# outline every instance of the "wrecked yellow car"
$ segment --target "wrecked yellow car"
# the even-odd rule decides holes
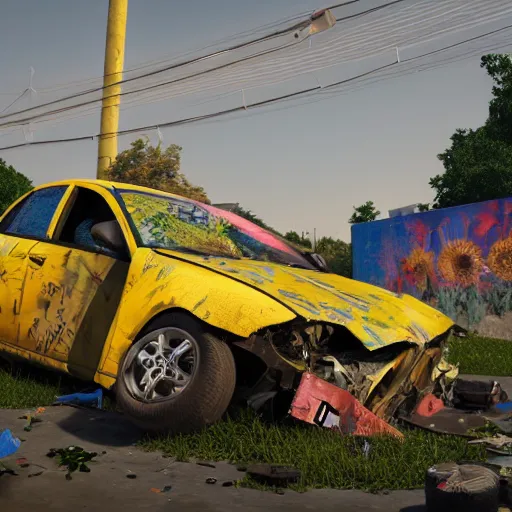
[[[74,180],[37,187],[10,207],[0,220],[0,347],[4,352],[98,383],[108,389],[114,386],[119,405],[135,422],[149,430],[190,431],[216,421],[224,414],[234,395],[248,397],[273,389],[295,389],[302,372],[309,371],[347,390],[381,418],[388,419],[400,409],[409,407],[442,376],[442,346],[454,323],[449,318],[417,300],[329,273],[319,255],[304,253],[282,239],[229,212],[177,196],[135,186],[91,180]]]

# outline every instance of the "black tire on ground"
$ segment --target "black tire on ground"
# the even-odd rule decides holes
[[[123,378],[128,350],[120,364],[116,388],[117,401],[122,410],[136,425],[149,432],[187,433],[198,430],[219,420],[227,410],[235,389],[236,372],[234,358],[228,345],[205,331],[199,322],[184,313],[170,313],[158,318],[145,331],[145,335],[166,327],[175,327],[188,333],[196,340],[198,348],[197,366],[190,382],[184,390],[174,397],[165,401],[149,403],[133,398]]]
[[[499,508],[499,477],[495,472],[485,467],[477,465],[458,465],[454,463],[448,463],[435,466],[427,471],[425,489],[427,512],[497,512]],[[438,486],[444,483],[448,484],[444,487]]]

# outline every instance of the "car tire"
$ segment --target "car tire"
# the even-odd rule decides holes
[[[220,419],[226,411],[234,393],[236,377],[235,363],[231,350],[227,344],[206,331],[197,320],[183,313],[171,313],[162,316],[152,323],[126,353],[121,362],[116,385],[116,394],[117,402],[123,412],[138,426],[148,432],[190,433],[214,423]],[[154,401],[142,399],[132,392],[133,388],[130,379],[130,367],[149,341],[155,338],[166,329],[175,329],[184,332],[194,344],[195,348],[194,370],[186,387],[174,396]]]

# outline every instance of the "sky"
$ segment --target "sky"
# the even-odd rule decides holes
[[[485,122],[492,83],[479,64],[479,56],[447,66],[369,85],[355,91],[318,102],[299,104],[291,108],[270,108],[256,114],[241,113],[227,120],[165,129],[161,131],[164,144],[176,143],[183,147],[182,170],[192,183],[203,186],[213,203],[238,202],[280,231],[317,232],[317,236],[331,236],[350,241],[349,218],[355,206],[372,199],[385,218],[389,209],[432,200],[429,178],[444,171],[436,155],[446,149],[456,128],[475,128]],[[0,22],[0,110],[6,107],[29,83],[30,67],[35,69],[32,86],[36,89],[102,76],[108,0],[73,1],[65,0],[3,0]],[[323,0],[192,0],[177,2],[165,0],[129,0],[125,68],[203,47],[214,41],[290,16],[326,6],[330,2]],[[96,173],[97,141],[86,141],[72,144],[23,148],[0,152],[0,157],[38,184],[69,178],[94,178]],[[121,112],[120,130],[182,116],[175,100]],[[99,109],[94,115],[59,126],[35,130],[34,140],[99,132]],[[119,150],[125,149],[138,134],[119,138]],[[362,1],[362,9],[380,3],[376,0]],[[158,141],[157,132],[147,132],[153,143]],[[27,107],[28,98],[23,98],[17,107]],[[0,147],[9,139],[0,135]],[[33,102],[45,97],[38,94]],[[16,141],[24,140],[19,132]]]

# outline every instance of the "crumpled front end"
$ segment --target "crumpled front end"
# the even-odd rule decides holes
[[[262,358],[270,368],[278,371],[279,376],[277,384],[284,389],[297,389],[302,373],[309,372],[348,392],[379,418],[389,422],[395,417],[412,412],[422,396],[456,378],[458,369],[447,364],[442,356],[451,329],[423,344],[400,342],[375,350],[370,350],[344,326],[297,321],[271,329],[240,344]]]

